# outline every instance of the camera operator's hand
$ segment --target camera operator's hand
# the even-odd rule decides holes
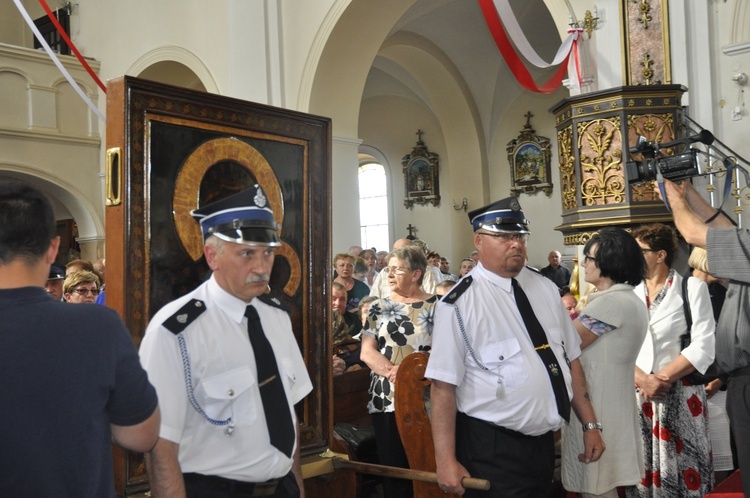
[[[689,244],[705,248],[708,225],[698,217],[705,214],[704,218],[709,218],[715,211],[695,190],[691,183],[685,180],[675,183],[665,179],[664,188],[667,198],[667,203],[673,213],[675,224],[680,233]]]
[[[673,210],[679,207],[687,206],[687,201],[686,197],[688,185],[692,188],[692,186],[689,181],[682,181],[674,182],[664,179],[664,189],[667,196],[666,201],[663,197],[660,188],[657,191],[661,200],[665,201]]]

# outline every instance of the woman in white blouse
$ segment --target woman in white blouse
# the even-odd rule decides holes
[[[635,292],[649,310],[650,318],[648,332],[636,362],[635,378],[640,415],[645,465],[641,483],[636,487],[628,489],[628,496],[648,497],[703,496],[713,487],[713,473],[705,391],[702,385],[693,386],[682,378],[696,370],[704,373],[714,360],[714,336],[715,324],[708,289],[705,283],[690,276],[687,286],[688,300],[692,317],[691,344],[686,349],[681,349],[681,338],[687,331],[682,292],[682,277],[671,266],[677,252],[677,239],[673,229],[663,224],[654,224],[638,228],[633,234],[641,248],[648,267],[645,282],[635,288]]]

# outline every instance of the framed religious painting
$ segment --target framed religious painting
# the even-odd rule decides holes
[[[330,329],[330,248],[331,120],[326,118],[127,77],[109,82],[107,94],[107,152],[105,186],[106,215],[107,305],[118,310],[138,345],[151,317],[167,303],[197,287],[211,275],[204,256],[201,230],[189,212],[259,183],[280,229],[281,247],[277,248],[269,284],[269,295],[282,303],[289,313],[296,338],[315,390],[295,407],[300,425],[300,445],[303,455],[316,454],[328,447],[331,436],[330,410],[331,360],[329,335],[321,332]],[[118,495],[128,495],[148,485],[140,456],[129,452],[118,456],[115,467]]]
[[[526,112],[527,121],[517,138],[510,141],[506,148],[510,165],[512,187],[511,194],[517,196],[521,193],[533,193],[540,189],[548,196],[552,194],[553,185],[551,181],[551,155],[549,138],[538,136],[530,124],[531,112]]]
[[[439,154],[429,152],[421,138],[423,131],[419,129],[417,133],[419,138],[412,152],[403,157],[402,162],[405,185],[405,194],[404,205],[408,208],[413,208],[414,204],[424,205],[430,203],[434,206],[439,206],[440,202],[439,181]]]

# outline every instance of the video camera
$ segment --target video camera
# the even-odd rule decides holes
[[[645,159],[640,161],[631,161],[625,164],[627,177],[630,184],[637,184],[657,180],[659,173],[665,179],[675,181],[713,173],[711,172],[703,171],[697,158],[698,151],[692,148],[683,153],[667,156],[661,155],[661,149],[699,142],[709,146],[714,142],[715,138],[711,132],[704,129],[695,135],[670,142],[662,143],[648,142],[645,137],[639,136],[635,146],[629,149],[630,154],[642,154]]]

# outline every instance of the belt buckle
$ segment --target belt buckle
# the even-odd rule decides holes
[[[256,483],[253,492],[253,496],[269,496],[273,495],[276,491],[279,482],[279,480],[272,481],[263,483]]]

